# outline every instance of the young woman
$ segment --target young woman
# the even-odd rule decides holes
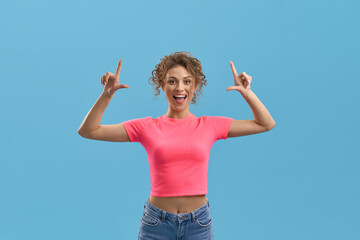
[[[140,222],[138,239],[194,239],[198,240],[214,238],[212,223],[209,207],[209,201],[206,197],[207,191],[207,177],[209,153],[212,145],[217,140],[259,133],[271,130],[275,126],[275,122],[265,107],[251,90],[250,84],[253,78],[244,72],[238,74],[233,63],[229,61],[234,77],[234,86],[229,87],[225,90],[236,90],[243,96],[253,111],[254,119],[250,120],[237,120],[222,116],[204,116],[198,117],[189,112],[189,103],[196,103],[197,95],[206,83],[200,61],[186,52],[176,52],[162,58],[153,71],[149,81],[155,88],[156,96],[160,93],[159,87],[165,92],[168,103],[167,113],[156,118],[148,117],[129,120],[115,125],[100,125],[103,113],[117,90],[123,88],[130,88],[125,84],[119,84],[119,80],[122,62],[121,58],[115,74],[108,72],[100,78],[105,89],[83,121],[78,132],[82,137],[98,140],[118,142],[140,142],[146,150],[148,158],[151,180],[151,190],[149,198],[145,201],[143,214]]]

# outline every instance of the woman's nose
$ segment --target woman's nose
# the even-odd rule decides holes
[[[181,83],[176,86],[176,90],[181,91],[185,90],[185,85]]]

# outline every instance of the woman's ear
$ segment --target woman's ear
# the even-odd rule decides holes
[[[162,90],[164,91],[163,82],[162,80],[160,83],[160,85]]]

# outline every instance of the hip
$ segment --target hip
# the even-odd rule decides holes
[[[165,211],[153,205],[147,200],[144,205],[144,209],[140,224],[138,239],[155,239],[159,240],[164,239],[213,239],[212,217],[211,216],[209,207],[210,205],[208,200],[200,207],[188,213],[182,213],[176,214]]]
[[[159,197],[151,196],[151,194],[147,201],[158,208],[167,212],[176,214],[183,213],[189,213],[199,208],[205,204],[208,200],[205,195],[182,196],[178,197]]]

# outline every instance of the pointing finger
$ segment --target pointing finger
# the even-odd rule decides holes
[[[235,79],[238,75],[234,65],[232,61],[230,61],[230,66],[231,66],[234,77]]]
[[[119,61],[117,69],[115,75],[115,79],[119,79],[121,68],[122,63],[122,59],[119,60],[121,61]]]

